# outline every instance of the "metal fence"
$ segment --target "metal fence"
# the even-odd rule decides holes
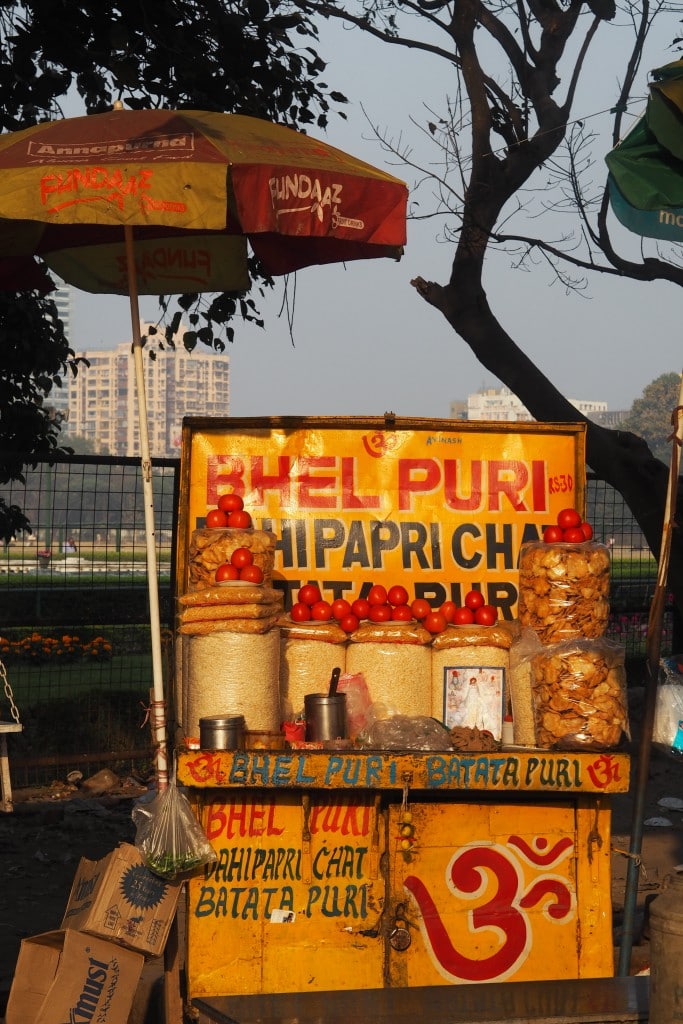
[[[18,505],[30,519],[33,533],[5,547],[0,558],[0,653],[24,730],[10,738],[13,784],[30,785],[64,777],[69,770],[81,767],[85,774],[107,764],[123,772],[144,770],[150,759],[151,741],[146,719],[152,677],[144,509],[140,459],[76,455],[26,472],[25,483],[0,488],[0,494],[8,504]],[[179,460],[153,459],[153,476],[160,612],[166,653],[171,665],[172,592],[179,481]],[[0,712],[6,720],[9,711],[0,691]]]
[[[12,542],[0,555],[0,653],[24,728],[10,738],[12,777],[15,786],[32,785],[63,778],[69,770],[86,766],[89,772],[107,764],[121,771],[140,771],[151,762],[151,739],[145,720],[152,678],[143,494],[139,460],[80,455],[42,464],[27,472],[25,482],[0,488],[0,497],[24,510],[32,522],[32,535]],[[612,557],[610,637],[622,644],[629,659],[642,659],[649,607],[656,580],[656,566],[638,528],[620,496],[607,485],[588,476],[588,514],[598,540],[610,546]],[[172,674],[174,552],[179,500],[179,461],[153,460],[160,607],[168,679]],[[680,644],[671,603],[665,615],[662,655],[674,653]],[[0,688],[0,713],[6,721],[10,710]]]

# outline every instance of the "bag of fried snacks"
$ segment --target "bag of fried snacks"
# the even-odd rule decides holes
[[[603,636],[607,630],[609,611],[610,564],[609,548],[596,542],[572,543],[548,543],[540,541],[523,544],[520,550],[519,571],[519,620],[522,626],[533,628],[542,644],[553,644],[574,638],[597,638]]]
[[[677,759],[683,758],[683,655],[674,656],[660,660],[660,673],[656,699],[652,739],[653,746],[659,751]]]
[[[619,645],[601,638],[596,640],[579,639],[545,647],[531,659],[531,682],[534,704],[537,745],[545,748],[567,750],[602,750],[616,748],[624,736],[629,736],[624,649]]]

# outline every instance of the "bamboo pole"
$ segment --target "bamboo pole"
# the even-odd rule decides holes
[[[163,791],[168,785],[168,761],[164,686],[163,679],[161,637],[156,550],[156,539],[151,459],[150,454],[142,343],[132,227],[125,225],[124,231],[129,297],[131,315],[142,475],[145,523],[146,554],[150,616],[153,684],[152,693],[152,705],[150,718],[155,752],[157,791]]]
[[[633,809],[624,905],[624,912],[618,971],[619,976],[628,976],[631,962],[639,870],[641,855],[646,791],[649,773],[657,693],[663,624],[672,535],[674,530],[683,433],[683,374],[681,374],[678,404],[672,415],[673,431],[671,437],[672,446],[657,581],[649,615],[646,644],[645,704],[637,764],[636,784]]]

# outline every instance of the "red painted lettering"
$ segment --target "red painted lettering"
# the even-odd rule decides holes
[[[277,491],[281,505],[286,506],[291,502],[291,481],[290,476],[292,461],[289,456],[278,456],[277,461],[277,470],[275,474],[267,474],[264,468],[266,460],[261,456],[256,456],[251,459],[251,485],[256,496],[255,505],[265,505],[264,495],[266,491]]]
[[[458,484],[462,474],[462,461],[446,459],[444,463],[444,490],[446,507],[455,511],[473,511],[479,509],[482,503],[482,460],[473,460],[470,465],[470,492],[468,497],[458,493]]]
[[[356,460],[352,457],[341,457],[342,509],[378,508],[380,500],[378,495],[371,494],[363,495],[357,495],[356,490],[355,476]]]
[[[336,469],[336,459],[332,456],[321,456],[319,457],[303,457],[298,462],[299,470],[296,477],[299,495],[299,507],[315,509],[326,508],[336,508],[337,500],[335,493],[336,487],[336,475],[324,475],[316,476],[314,470],[319,469]],[[325,495],[315,493],[322,490],[331,490],[333,494]]]
[[[463,849],[455,854],[446,871],[446,885],[455,899],[476,901],[472,910],[468,912],[468,932],[474,936],[481,930],[482,942],[494,928],[499,936],[489,955],[468,956],[455,946],[446,929],[438,906],[422,879],[408,875],[403,883],[419,907],[427,942],[443,972],[454,979],[472,982],[501,981],[511,977],[527,959],[532,948],[531,920],[526,911],[540,903],[548,917],[558,923],[568,922],[574,914],[575,897],[566,882],[556,876],[542,875],[526,887],[524,876],[515,858],[515,850],[500,846],[490,847],[478,846]],[[573,851],[573,842],[568,837],[550,846],[546,837],[537,836],[532,845],[514,836],[510,840],[525,861],[546,867],[553,867]]]
[[[489,511],[501,511],[502,497],[506,496],[514,510],[520,512],[529,511],[521,495],[529,480],[528,468],[524,462],[517,460],[491,460],[488,465],[488,488],[489,492],[488,505]]]
[[[546,465],[543,460],[533,460],[531,465],[532,467],[532,496],[533,510],[540,513],[546,512],[548,508],[547,501],[547,490]]]
[[[204,783],[210,780],[217,781],[220,774],[220,756],[214,754],[202,753],[195,758],[187,763],[188,769],[194,781],[198,783]]]
[[[619,764],[608,754],[602,754],[592,764],[587,767],[587,771],[592,782],[597,788],[602,789],[606,788],[612,781],[619,781],[620,777]]]
[[[218,455],[207,458],[207,506],[216,506],[220,494],[227,490],[233,491],[243,497],[245,493],[245,483],[244,479],[245,469],[244,462],[239,458],[229,455]]]
[[[285,827],[278,826],[276,820],[276,807],[274,803],[264,805],[257,802],[236,801],[229,803],[207,805],[206,818],[207,822],[205,830],[208,838],[212,840],[221,836],[227,839],[250,837],[271,836],[281,836]]]
[[[398,463],[398,508],[402,511],[411,510],[413,506],[412,495],[418,493],[434,492],[442,480],[439,465],[434,459],[400,459]]]

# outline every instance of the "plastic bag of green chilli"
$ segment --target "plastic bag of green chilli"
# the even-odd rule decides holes
[[[133,806],[132,817],[136,828],[135,845],[142,855],[148,868],[160,877],[171,881],[188,875],[216,859],[216,853],[195,815],[187,794],[171,779],[167,787],[150,797],[143,797]]]

